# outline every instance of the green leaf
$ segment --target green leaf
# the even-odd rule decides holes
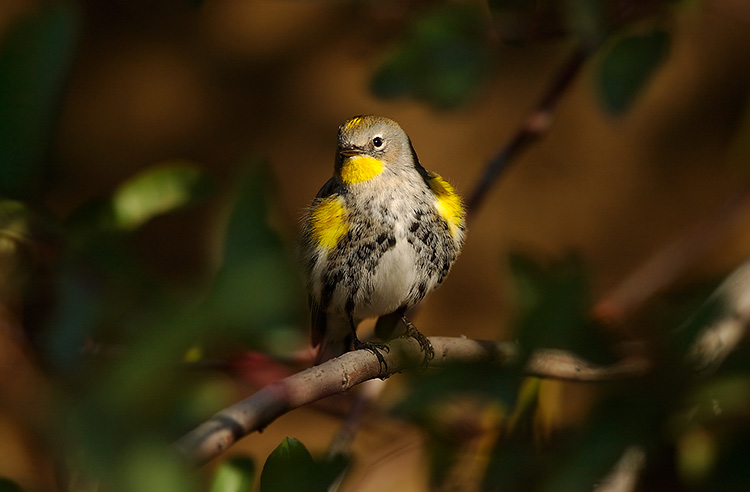
[[[601,331],[593,324],[588,315],[590,304],[590,289],[587,273],[580,258],[572,255],[544,266],[521,254],[511,254],[510,259],[510,267],[515,294],[515,301],[517,306],[516,327],[522,348],[527,351],[537,347],[564,349],[573,351],[593,361],[606,361],[610,355],[600,339]]]
[[[299,440],[292,438],[285,438],[282,442],[268,457],[263,468],[260,481],[260,492],[283,492],[291,490],[309,490],[305,487],[310,484],[308,477],[314,468],[314,463],[312,457],[306,447]]]
[[[210,189],[210,183],[204,172],[192,164],[178,161],[161,164],[150,168],[134,176],[118,187],[111,199],[112,226],[117,229],[127,231],[136,229],[154,217],[174,211],[194,203],[207,195]]]
[[[346,466],[346,462],[341,458],[323,462],[315,462],[306,447],[299,441],[293,438],[285,438],[282,442],[269,456],[265,463],[261,474],[260,487],[260,492],[285,492],[289,491],[304,492],[325,492]]]
[[[376,96],[386,98],[409,96],[432,103],[440,107],[455,107],[468,101],[477,91],[488,71],[490,62],[490,53],[485,41],[486,24],[482,13],[478,8],[464,4],[451,3],[434,9],[415,20],[411,30],[400,44],[396,46],[373,76],[371,87]]]
[[[120,185],[110,197],[94,200],[83,205],[71,215],[68,221],[71,232],[83,240],[106,233],[117,232],[121,233],[134,231],[155,217],[175,211],[195,203],[207,196],[211,189],[211,180],[200,168],[193,164],[182,161],[171,161],[150,167],[138,173]]]
[[[606,53],[597,73],[597,86],[600,99],[604,109],[614,116],[621,116],[631,107],[634,101],[666,57],[670,46],[670,37],[667,31],[656,29],[651,32],[644,34],[632,34],[618,39],[612,48]]]
[[[129,448],[123,454],[112,490],[126,492],[132,491],[147,492],[190,492],[198,490],[196,477],[187,466],[168,450],[164,443],[149,442],[147,438],[143,438],[136,443],[131,443]]]
[[[254,462],[248,457],[240,456],[236,456],[222,462],[218,467],[214,474],[214,478],[211,486],[209,492],[251,492],[256,471]]]
[[[298,334],[299,320],[303,319],[304,297],[290,249],[281,239],[278,227],[277,194],[269,167],[263,163],[253,162],[243,170],[239,179],[234,206],[230,216],[225,235],[224,261],[204,308],[206,320],[215,326],[219,325],[227,333],[231,332],[248,337],[248,341],[258,344],[273,352],[286,352],[294,348]]]
[[[62,89],[70,67],[78,35],[79,25],[78,11],[73,4],[61,1],[38,3],[32,13],[11,25],[0,45],[0,195],[17,198],[28,198],[39,190],[46,168],[46,156],[52,135],[52,129],[56,119]]]

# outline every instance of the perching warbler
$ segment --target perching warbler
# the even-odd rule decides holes
[[[316,364],[340,355],[353,348],[368,348],[384,363],[379,344],[360,342],[356,334],[357,326],[363,319],[388,316],[403,320],[407,328],[407,334],[417,339],[425,352],[425,363],[434,356],[429,342],[404,316],[405,312],[441,284],[449,272],[463,245],[465,233],[465,211],[453,187],[436,174],[425,170],[420,164],[409,137],[394,120],[376,116],[356,116],[340,125],[333,177],[323,186],[304,217],[301,238],[301,257],[311,304],[313,346],[320,345]]]

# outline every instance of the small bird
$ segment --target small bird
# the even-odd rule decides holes
[[[447,276],[463,245],[465,234],[465,212],[460,198],[449,183],[421,166],[410,140],[398,123],[385,117],[362,115],[347,120],[339,128],[333,177],[325,183],[307,211],[302,224],[300,255],[310,298],[313,346],[321,345],[316,360],[318,364],[353,349],[368,349],[376,355],[384,367],[385,363],[380,350],[388,350],[384,344],[361,342],[356,335],[357,325],[364,319],[379,317],[378,328],[383,320],[402,321],[406,327],[406,334],[418,340],[425,354],[425,365],[433,356],[432,346],[405,316],[406,311],[439,286]]]

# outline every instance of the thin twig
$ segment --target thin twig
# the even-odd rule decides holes
[[[632,273],[613,290],[602,298],[593,309],[594,316],[609,324],[615,324],[623,321],[644,305],[647,300],[652,298],[681,277],[686,271],[715,247],[740,220],[744,220],[750,203],[750,188],[744,187],[737,191],[717,209],[704,218],[693,228],[659,251]]]
[[[554,108],[577,75],[593,50],[594,46],[582,42],[574,49],[555,76],[535,107],[506,144],[488,163],[467,201],[469,216],[480,207],[489,191],[501,175],[520,153],[545,134],[551,126]]]

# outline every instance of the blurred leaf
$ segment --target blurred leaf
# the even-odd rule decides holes
[[[230,216],[225,235],[224,262],[203,309],[207,322],[214,326],[221,326],[226,332],[245,336],[253,343],[277,353],[293,350],[297,339],[299,320],[303,318],[304,298],[291,252],[281,240],[274,223],[277,203],[275,187],[269,167],[264,164],[254,163],[244,169],[239,181],[234,208]]]
[[[680,437],[677,443],[677,448],[676,465],[678,473],[685,482],[693,486],[705,482],[715,467],[718,455],[718,445],[716,437],[713,433],[709,432],[702,428],[694,427]]]
[[[0,199],[0,280],[0,298],[9,306],[23,298],[25,306],[31,307],[34,300],[46,294],[38,284],[39,277],[47,274],[52,269],[59,249],[60,237],[60,224],[53,219],[32,209],[19,201]],[[28,330],[36,328],[27,314],[24,321],[24,329]],[[49,313],[32,313],[41,318]]]
[[[328,488],[343,470],[345,466],[345,461],[339,458],[324,462],[315,462],[306,447],[298,440],[291,438],[285,438],[282,442],[269,456],[265,463],[261,474],[260,487],[260,492],[285,492],[289,491],[304,492],[326,492]]]
[[[450,3],[439,6],[415,20],[410,31],[400,45],[396,46],[373,76],[371,87],[376,96],[386,98],[409,96],[443,107],[454,107],[466,102],[477,92],[489,69],[490,52],[485,39],[487,27],[480,8],[467,4]]]
[[[565,0],[563,10],[567,31],[576,34],[583,43],[592,46],[598,45],[605,37],[611,28],[606,18],[605,11],[607,5],[614,2],[604,2],[600,0]]]
[[[58,299],[55,313],[52,320],[51,325],[44,337],[44,349],[47,360],[57,372],[64,373],[76,366],[81,357],[81,351],[85,345],[87,339],[92,333],[103,304],[102,294],[93,282],[89,283],[85,278],[76,271],[81,265],[69,258],[63,261],[57,285]]]
[[[32,14],[21,19],[11,26],[0,42],[0,196],[19,198],[27,198],[38,191],[46,168],[45,159],[58,109],[59,99],[73,56],[79,28],[78,12],[74,5],[64,1],[52,1],[37,4]]]
[[[403,398],[391,410],[394,415],[418,425],[427,435],[426,451],[429,456],[431,485],[441,484],[446,474],[453,469],[456,460],[461,458],[467,435],[463,428],[476,429],[484,425],[480,420],[480,414],[492,415],[497,422],[510,415],[514,405],[519,412],[514,416],[512,425],[516,425],[522,417],[523,405],[518,400],[523,380],[521,372],[518,367],[503,367],[497,364],[477,363],[473,364],[453,364],[436,371],[408,374],[408,385]],[[489,413],[480,411],[485,408]]]
[[[541,477],[548,473],[549,464],[546,459],[548,454],[535,443],[527,433],[512,433],[502,439],[498,440],[488,457],[488,462],[481,490],[486,491],[522,491],[539,489],[532,485]]]
[[[23,492],[22,488],[14,482],[7,478],[0,477],[0,492]]]
[[[397,415],[421,424],[429,424],[429,417],[436,407],[454,397],[469,396],[499,401],[509,410],[515,405],[522,379],[520,370],[487,363],[478,363],[474,364],[453,364],[440,371],[410,374],[409,390],[404,398],[391,410]]]
[[[82,359],[81,352],[91,338],[100,343],[108,344],[123,337],[138,337],[158,318],[158,324],[167,324],[165,311],[177,307],[168,300],[164,287],[159,285],[135,253],[130,242],[130,233],[157,215],[168,213],[198,201],[205,196],[210,183],[207,177],[198,167],[181,162],[172,162],[148,168],[119,186],[112,196],[90,202],[76,210],[67,221],[67,249],[60,264],[57,284],[58,300],[54,316],[45,336],[46,353],[51,364],[58,370],[64,372],[74,369]],[[180,342],[176,337],[173,344],[177,348]]]
[[[627,395],[610,398],[603,403],[594,415],[581,429],[570,430],[552,441],[536,442],[531,438],[530,431],[514,433],[498,441],[495,448],[491,453],[483,490],[535,490],[561,492],[573,492],[589,490],[607,474],[626,449],[634,445],[648,446],[651,442],[659,439],[658,428],[660,407],[652,395],[633,397]]]
[[[75,211],[67,221],[68,249],[59,267],[58,284],[59,300],[56,314],[47,336],[46,348],[53,365],[60,371],[74,368],[89,337],[96,337],[98,341],[106,343],[124,334],[130,326],[137,325],[136,331],[143,330],[157,312],[161,320],[168,305],[164,288],[157,283],[137,256],[129,241],[129,234],[154,217],[174,211],[194,203],[205,197],[210,187],[210,180],[198,167],[182,162],[169,162],[146,169],[119,186],[112,196],[89,202]]]
[[[681,432],[690,427],[697,426],[709,427],[725,419],[741,419],[750,408],[750,375],[733,375],[713,378],[701,384],[693,386],[685,398],[688,411],[677,414],[674,424],[677,428],[676,432]]]
[[[52,218],[40,213],[21,202],[13,200],[8,200],[0,198],[0,234],[19,241],[27,241],[51,239],[57,239],[61,232],[59,223]]]
[[[84,241],[113,232],[130,232],[139,228],[154,217],[176,211],[204,199],[211,190],[212,184],[208,176],[196,165],[182,161],[173,161],[156,165],[143,170],[120,185],[111,196],[86,203],[72,214],[69,220],[69,228],[79,241]]]
[[[556,456],[554,469],[543,480],[543,491],[558,492],[589,490],[607,474],[626,450],[632,446],[647,446],[659,439],[660,405],[657,398],[627,395],[627,397],[617,397],[607,401],[586,426],[577,438],[571,441],[572,447],[560,449]]]
[[[198,491],[197,478],[194,471],[189,469],[185,463],[179,460],[177,456],[171,453],[167,443],[151,443],[145,436],[139,442],[130,445],[121,462],[119,472],[112,485],[115,491],[129,492],[133,491],[144,492],[185,492]]]
[[[209,190],[209,182],[205,174],[198,168],[187,163],[177,162],[155,166],[140,173],[119,186],[111,200],[113,216],[113,226],[118,229],[125,230],[134,230],[155,216],[168,213],[193,203],[205,197]]]
[[[631,34],[618,39],[605,55],[600,65],[597,75],[597,83],[598,93],[605,110],[615,116],[620,116],[626,112],[666,57],[670,46],[670,36],[665,30],[655,29],[647,34]]]
[[[235,456],[221,462],[214,473],[214,477],[209,492],[251,492],[256,471],[254,462],[249,457],[239,456]]]
[[[512,254],[509,260],[518,312],[516,318],[518,336],[522,347],[527,351],[537,347],[567,349],[596,362],[610,360],[611,355],[601,339],[601,331],[596,328],[589,317],[590,299],[590,289],[587,274],[581,260],[575,256],[570,256],[545,266],[540,265],[530,258],[519,254]]]
[[[704,490],[728,492],[741,492],[750,490],[750,469],[747,465],[750,454],[750,432],[747,425],[748,422],[746,418],[743,426],[736,426],[728,430],[725,434],[716,463],[712,470],[711,479],[707,482],[708,486]]]

